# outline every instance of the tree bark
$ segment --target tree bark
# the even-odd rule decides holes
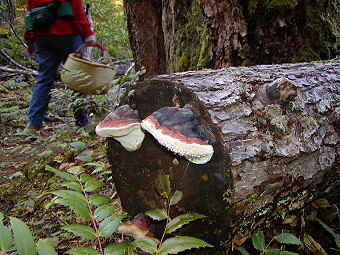
[[[127,152],[119,143],[112,139],[108,140],[108,155],[112,168],[114,181],[124,209],[131,215],[162,206],[159,195],[155,190],[155,180],[160,173],[169,174],[174,188],[183,191],[185,198],[171,211],[174,215],[191,211],[208,215],[207,219],[183,231],[216,243],[227,240],[230,245],[231,237],[236,242],[262,224],[269,224],[289,211],[299,209],[325,192],[332,192],[340,188],[339,163],[340,141],[339,136],[340,128],[340,60],[335,60],[330,62],[320,63],[308,63],[246,67],[234,67],[210,71],[188,72],[157,76],[139,83],[134,90],[130,91],[121,104],[128,104],[138,110],[142,120],[160,108],[165,106],[190,107],[201,124],[208,130],[213,142],[214,154],[212,158],[207,164],[199,165],[191,163],[184,158],[175,155],[163,147],[148,133],[140,149],[134,152]],[[215,250],[212,254],[221,254]]]
[[[129,34],[133,52],[139,67],[146,66],[147,75],[157,73],[197,70],[204,68],[219,68],[226,66],[266,64],[308,61],[333,58],[336,54],[338,30],[337,25],[339,5],[338,0],[280,0],[276,1],[258,0],[194,0],[190,1],[178,0],[165,0],[161,1],[149,0],[125,0],[125,9],[127,14]]]
[[[13,23],[16,17],[16,10],[12,0],[5,0],[0,7],[0,27],[8,22]]]
[[[161,25],[161,16],[162,6],[161,1],[157,0],[139,1],[141,0],[128,0],[124,2],[124,7],[127,18],[127,25],[129,32],[130,45],[132,49],[133,55],[136,62],[136,69],[139,70],[146,68],[146,76],[155,75],[155,74],[164,73],[166,69],[165,62],[165,53],[163,43],[163,35]]]

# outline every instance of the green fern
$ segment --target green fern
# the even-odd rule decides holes
[[[283,7],[287,8],[292,9],[296,7],[298,3],[297,0],[267,0],[266,5],[267,8],[278,8]]]

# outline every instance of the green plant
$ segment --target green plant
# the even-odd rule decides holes
[[[340,249],[340,234],[338,234],[333,230],[335,229],[331,228],[324,223],[323,221],[318,218],[314,219],[333,237],[337,247]]]
[[[71,167],[67,172],[58,170],[50,166],[46,166],[46,170],[51,172],[64,180],[60,185],[67,188],[52,192],[56,197],[54,202],[71,208],[77,214],[89,224],[70,224],[63,227],[63,229],[83,238],[87,240],[94,241],[95,245],[90,247],[81,247],[68,250],[67,253],[76,255],[89,254],[103,254],[107,255],[114,254],[129,254],[136,249],[140,249],[148,253],[161,255],[174,254],[193,248],[208,247],[212,247],[211,245],[197,238],[186,236],[176,236],[165,239],[166,235],[174,232],[192,221],[206,217],[200,214],[192,213],[183,214],[173,218],[170,217],[170,210],[171,206],[175,205],[182,199],[182,192],[178,191],[171,193],[169,177],[161,175],[158,180],[162,196],[165,202],[165,209],[153,209],[144,213],[155,220],[167,220],[163,235],[160,240],[144,235],[140,235],[133,240],[120,243],[110,243],[104,247],[104,243],[107,244],[107,239],[119,230],[119,226],[124,225],[120,222],[128,215],[117,213],[119,207],[113,203],[111,198],[97,192],[104,184],[99,176],[108,172],[103,164],[99,162],[91,162],[84,165],[96,167],[91,174],[86,173],[84,168],[79,166]],[[122,233],[128,233],[123,231],[118,231]]]
[[[264,233],[261,231],[257,232],[255,232],[251,237],[253,247],[258,251],[259,251],[261,255],[265,254],[272,255],[298,255],[298,253],[283,250],[275,249],[270,248],[270,246],[274,240],[281,244],[302,245],[301,241],[294,235],[290,233],[282,233],[278,235],[276,235],[271,239],[269,243],[266,244],[265,239]],[[242,247],[238,247],[237,250],[243,255],[250,255],[250,254],[246,249]]]
[[[95,245],[90,247],[86,247],[74,248],[67,251],[68,254],[104,254],[103,240],[111,236],[116,230],[122,219],[126,217],[126,214],[117,213],[119,206],[113,203],[112,199],[108,196],[96,192],[105,185],[104,184],[100,177],[103,173],[108,172],[101,162],[89,162],[84,165],[96,167],[91,174],[86,173],[85,169],[80,166],[75,166],[68,169],[68,172],[58,170],[50,166],[46,166],[46,170],[51,172],[64,180],[60,185],[65,188],[52,192],[56,197],[54,202],[68,207],[70,208],[88,224],[69,224],[64,226],[63,229],[87,240],[94,241]]]
[[[113,1],[99,0],[93,1],[87,0],[86,2],[91,4],[91,9],[94,21],[94,29],[96,33],[98,40],[103,42],[108,51],[110,55],[116,58],[122,58],[131,57],[132,55],[129,45],[127,26],[123,8],[123,0]]]
[[[158,179],[158,189],[164,201],[164,208],[160,209],[158,208],[150,210],[144,213],[154,220],[161,221],[166,220],[165,228],[160,239],[147,237],[135,240],[134,246],[139,248],[148,253],[160,255],[173,254],[177,254],[183,251],[194,248],[213,247],[213,246],[200,239],[188,236],[176,236],[165,239],[166,235],[172,234],[183,226],[195,220],[204,218],[206,216],[195,213],[190,213],[182,214],[173,218],[170,217],[171,207],[175,205],[182,199],[183,193],[177,190],[174,192],[171,191],[170,181],[168,175],[160,175]]]
[[[57,255],[55,250],[49,239],[39,239],[37,243],[35,243],[33,236],[27,225],[21,220],[17,218],[13,217],[10,218],[10,227],[7,227],[3,224],[4,216],[1,212],[0,215],[0,254],[2,255],[13,254],[14,249],[19,255],[36,255],[37,253],[40,255]]]
[[[291,9],[295,7],[299,3],[295,0],[267,0],[266,3],[266,7],[269,8],[282,8],[286,7],[287,8],[291,8]]]

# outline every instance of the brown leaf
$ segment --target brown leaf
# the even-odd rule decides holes
[[[293,215],[288,215],[290,216],[285,217],[285,220],[284,218],[283,224],[286,224],[292,226],[297,226],[297,216]]]
[[[305,246],[309,251],[315,255],[327,255],[326,251],[325,251],[319,243],[313,239],[313,237],[307,234],[305,234],[303,238],[303,242]]]
[[[326,208],[331,207],[331,206],[328,201],[329,200],[323,199],[320,199],[313,201],[312,206],[315,208]]]
[[[59,166],[59,170],[64,170],[70,168],[70,167],[75,165],[75,163],[71,162],[73,163],[66,162],[64,163],[63,163]]]
[[[243,245],[248,238],[249,237],[245,236],[237,235],[238,236],[234,236],[232,240],[232,244],[238,246],[239,246]]]

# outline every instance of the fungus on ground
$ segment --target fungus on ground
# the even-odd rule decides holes
[[[213,146],[208,143],[209,139],[206,130],[194,116],[192,111],[188,108],[170,107],[163,107],[143,120],[141,124],[143,129],[147,131],[162,145],[171,151],[184,157],[191,162],[198,164],[205,164],[210,160],[214,152]]]
[[[154,233],[150,231],[150,224],[148,220],[145,215],[141,214],[139,214],[135,216],[131,222],[122,223],[117,227],[118,232],[134,237],[136,239],[141,239],[147,237],[154,237]]]
[[[119,107],[108,115],[96,126],[96,132],[99,136],[106,137],[112,137],[116,140],[128,151],[135,151],[139,149],[144,139],[145,135],[141,128],[141,122],[137,111],[132,109],[129,105],[124,105]]]

